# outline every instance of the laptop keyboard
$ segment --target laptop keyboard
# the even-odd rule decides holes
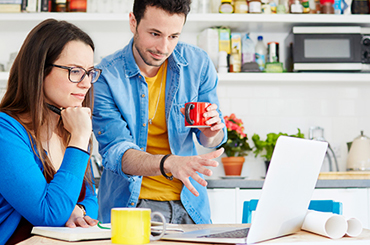
[[[249,230],[249,228],[244,228],[242,229],[241,229],[225,232],[213,234],[201,236],[198,237],[200,238],[243,238],[247,237]]]

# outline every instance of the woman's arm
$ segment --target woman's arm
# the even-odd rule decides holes
[[[89,156],[86,152],[75,148],[67,148],[61,166],[50,183],[47,183],[40,167],[41,163],[35,154],[30,143],[30,140],[25,129],[18,122],[11,118],[0,117],[0,158],[2,162],[0,170],[0,193],[13,208],[34,225],[55,226],[63,226],[70,216],[77,202],[81,188],[84,174],[87,164]]]

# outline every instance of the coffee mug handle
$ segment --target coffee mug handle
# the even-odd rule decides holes
[[[157,215],[158,216],[161,218],[163,225],[163,229],[161,233],[161,234],[155,236],[151,235],[150,236],[150,241],[154,241],[158,240],[165,234],[166,230],[166,222],[165,218],[162,213],[158,212],[154,212],[151,214],[151,218],[152,218]]]
[[[194,104],[189,104],[191,103],[185,105],[185,120],[186,120],[188,124],[193,125],[195,123],[194,120],[193,121],[190,117],[190,110],[191,110],[195,107]]]

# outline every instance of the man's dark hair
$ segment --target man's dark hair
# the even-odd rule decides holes
[[[151,6],[156,7],[162,9],[170,14],[184,14],[185,16],[185,21],[187,16],[187,15],[190,11],[190,8],[191,0],[135,0],[134,2],[133,9],[133,13],[136,19],[138,25],[143,17],[146,10],[147,6]]]

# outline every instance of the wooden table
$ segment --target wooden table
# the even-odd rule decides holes
[[[350,245],[365,244],[370,245],[370,230],[364,229],[360,236],[354,238],[348,237],[344,237],[340,239],[333,240],[325,237],[308,232],[304,231],[300,231],[294,234],[264,242],[258,244],[271,244],[278,245],[278,244],[285,245],[283,244],[292,245],[290,244],[307,245],[315,243],[321,245],[330,245],[345,244]],[[91,241],[71,242],[67,242],[43,237],[39,236],[34,236],[18,244],[21,245],[37,244],[64,245],[68,244],[69,245],[73,244],[84,245],[89,244],[94,245],[98,245],[112,244],[110,240],[97,240]],[[214,227],[220,226],[235,227],[248,227],[250,224],[229,224],[227,225],[214,224],[210,225],[178,225],[185,231],[189,231],[199,229],[203,229],[211,226]],[[156,245],[172,245],[179,244],[188,245],[192,244],[201,245],[206,243],[178,242],[179,241],[157,241],[149,243]]]

